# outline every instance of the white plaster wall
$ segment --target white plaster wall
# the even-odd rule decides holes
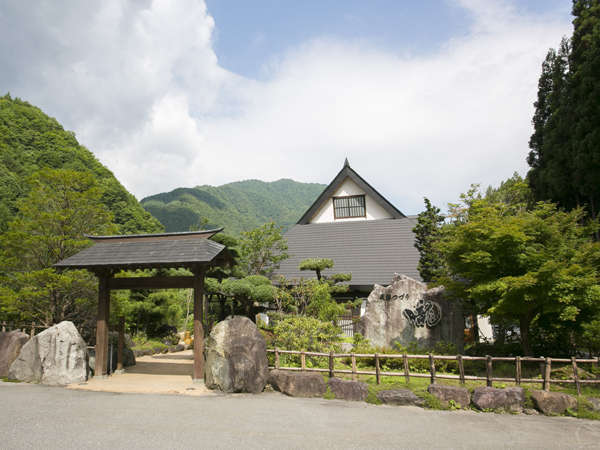
[[[493,328],[490,322],[489,317],[478,315],[477,318],[479,331],[479,335],[480,341],[486,341],[492,343],[494,342]]]
[[[352,221],[371,220],[388,219],[393,217],[371,197],[367,194],[365,198],[366,212],[366,217],[355,218],[335,219],[334,214],[333,201],[331,197],[325,201],[323,205],[315,214],[311,219],[309,223],[322,223],[335,222]],[[362,195],[366,193],[355,183],[350,178],[346,178],[342,184],[335,192],[332,197],[356,195]]]

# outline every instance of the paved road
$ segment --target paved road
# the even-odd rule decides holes
[[[118,394],[78,391],[32,385],[0,383],[0,449],[38,448],[42,449],[123,448],[241,448],[245,449],[264,448],[512,448],[598,448],[600,440],[600,422],[558,417],[500,415],[487,413],[430,411],[414,407],[390,407],[332,400],[289,398],[277,393],[204,397],[144,394]]]

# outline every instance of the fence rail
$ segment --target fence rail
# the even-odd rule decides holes
[[[578,372],[578,364],[600,364],[600,357],[581,359],[574,358],[524,357],[495,357],[489,356],[439,355],[378,354],[344,353],[331,353],[285,350],[276,348],[266,350],[270,353],[274,353],[274,366],[268,367],[272,369],[295,371],[320,372],[329,373],[330,378],[337,374],[350,374],[354,380],[359,375],[375,375],[376,383],[380,385],[382,376],[396,376],[405,377],[406,382],[410,382],[410,377],[419,378],[429,378],[432,384],[438,379],[458,380],[462,385],[467,381],[486,381],[487,386],[492,386],[494,382],[515,382],[518,386],[522,383],[542,383],[544,391],[549,391],[551,383],[558,384],[562,383],[575,384],[579,395],[581,391],[581,384],[600,384],[600,379],[586,380],[579,379]],[[551,379],[552,362],[557,363],[570,363],[573,370],[573,379]],[[493,365],[493,361],[504,362],[515,362],[515,377],[493,377]],[[536,362],[543,363],[542,378],[522,378],[522,362]],[[465,375],[464,366],[464,361],[486,361],[486,376]],[[436,373],[435,361],[457,361],[459,375]],[[381,371],[380,367],[382,359],[403,359],[403,372]],[[308,367],[306,365],[306,356],[328,357],[328,369]],[[409,360],[429,360],[429,373],[410,372]],[[300,367],[286,367],[280,365],[280,358],[281,354],[300,355]],[[368,358],[374,360],[375,370],[358,370],[356,362],[358,358]],[[336,358],[351,358],[351,369],[335,369],[334,364]]]

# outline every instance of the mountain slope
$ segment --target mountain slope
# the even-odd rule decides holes
[[[236,234],[253,229],[271,220],[286,228],[295,223],[323,190],[326,185],[314,183],[301,183],[286,178],[272,182],[265,182],[257,180],[249,180],[231,183],[216,187],[206,185],[193,188],[179,188],[167,193],[163,193],[144,198],[141,202],[142,206],[161,222],[168,231],[184,231],[200,226],[223,226],[228,234]]]
[[[8,223],[16,212],[16,201],[28,192],[27,178],[41,168],[68,169],[92,173],[98,181],[103,190],[102,202],[111,210],[122,233],[156,232],[162,230],[160,223],[142,208],[133,195],[124,188],[109,170],[100,163],[91,152],[78,143],[73,132],[67,131],[53,118],[46,115],[38,108],[24,101],[6,95],[0,98],[0,232],[4,231]]]

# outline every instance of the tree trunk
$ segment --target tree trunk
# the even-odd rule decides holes
[[[531,319],[525,315],[521,315],[519,319],[522,349],[525,356],[532,356],[532,351],[531,346],[529,340],[529,330]]]

